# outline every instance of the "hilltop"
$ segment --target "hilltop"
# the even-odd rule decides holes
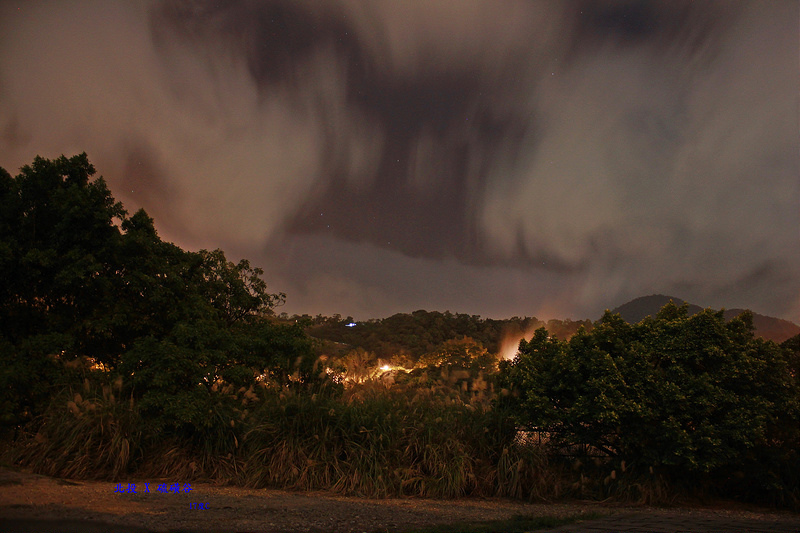
[[[624,320],[632,324],[639,322],[648,316],[654,317],[663,306],[671,301],[677,305],[688,304],[688,315],[693,315],[703,310],[701,306],[686,301],[677,297],[658,294],[636,298],[612,310],[611,313],[619,313]],[[780,343],[800,333],[800,326],[789,321],[774,317],[764,315],[753,312],[753,321],[756,336]],[[745,309],[734,308],[725,310],[724,317],[728,321],[742,313]]]

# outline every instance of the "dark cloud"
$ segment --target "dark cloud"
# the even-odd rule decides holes
[[[168,228],[170,232],[181,234],[191,234],[191,230],[187,226],[187,221],[174,216],[170,206],[172,199],[176,197],[179,192],[169,180],[168,174],[158,160],[157,151],[142,140],[131,139],[127,143],[119,157],[120,171],[115,180],[115,184],[118,188],[113,194],[123,195],[129,198],[126,208],[131,214],[140,206],[146,206],[147,210],[159,213],[159,227]]]
[[[797,133],[797,2],[646,1],[407,0],[403,2],[238,0],[226,2],[169,0],[146,3],[88,2],[77,5],[43,2],[8,2],[0,7],[0,143],[11,167],[43,155],[86,150],[122,200],[147,207],[164,235],[186,246],[222,247],[264,265],[273,286],[290,294],[287,310],[375,316],[423,307],[492,315],[546,313],[585,317],[644,293],[670,293],[705,305],[749,307],[798,321],[800,313],[799,179]]]
[[[157,46],[171,45],[178,41],[186,41],[193,47],[216,48],[224,47],[230,53],[240,56],[245,60],[249,73],[260,87],[277,86],[298,89],[307,81],[299,65],[313,60],[316,53],[331,50],[352,60],[351,66],[357,66],[360,52],[352,26],[347,23],[341,9],[335,4],[313,4],[283,0],[264,2],[251,2],[239,0],[224,3],[210,2],[190,2],[175,0],[156,5],[152,12],[152,30]]]
[[[652,47],[663,53],[681,51],[694,55],[725,31],[738,7],[729,3],[718,2],[711,0],[703,2],[658,0],[624,0],[599,2],[587,0],[573,3],[575,31],[572,48],[590,52],[593,47],[608,45],[623,47]]]

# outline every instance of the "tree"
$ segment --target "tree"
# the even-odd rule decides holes
[[[461,339],[451,339],[440,344],[435,351],[421,356],[416,366],[419,368],[434,367],[453,369],[469,370],[476,374],[480,372],[494,372],[497,367],[497,356],[488,352],[481,343],[464,335]]]
[[[61,157],[52,161],[38,157],[14,178],[0,168],[0,325],[0,339],[4,371],[0,374],[1,416],[6,423],[13,424],[30,419],[50,397],[49,391],[59,379],[58,361],[73,358],[86,352],[87,340],[85,325],[104,311],[102,303],[111,299],[113,290],[110,280],[114,273],[114,254],[120,235],[117,223],[126,214],[121,204],[115,202],[102,178],[89,180],[96,172],[84,153],[71,158]]]
[[[799,334],[784,341],[781,345],[788,357],[790,370],[795,378],[796,379],[800,380],[800,334]]]
[[[720,472],[750,458],[796,447],[800,418],[798,383],[790,371],[787,354],[774,343],[754,338],[751,314],[745,313],[726,324],[722,312],[707,310],[688,318],[686,306],[666,305],[657,316],[631,326],[608,311],[589,334],[582,329],[567,342],[549,336],[540,328],[529,342],[522,341],[516,359],[501,365],[500,383],[516,393],[499,399],[515,411],[519,424],[548,433],[555,448],[580,446],[627,460],[629,464],[657,467],[682,474]]]
[[[267,285],[261,277],[264,271],[259,268],[252,268],[247,260],[243,259],[236,264],[227,260],[223,252],[219,249],[212,252],[202,250],[200,254],[203,264],[205,296],[216,310],[223,321],[229,326],[253,316],[271,315],[274,307],[285,302],[285,294],[272,294],[267,292]]]
[[[3,170],[0,188],[2,211],[0,216],[0,270],[4,275],[0,291],[3,297],[0,303],[0,332],[13,342],[36,333],[54,331],[76,333],[82,321],[94,315],[96,302],[105,298],[109,289],[108,277],[113,274],[113,254],[120,234],[116,224],[125,214],[122,205],[114,201],[103,179],[88,180],[96,171],[84,153],[68,159],[63,156],[53,161],[37,157],[31,165],[22,167],[20,175],[13,179]]]
[[[102,364],[106,370],[125,379],[125,390],[145,408],[165,418],[182,413],[177,423],[196,421],[190,404],[219,378],[238,385],[250,383],[263,374],[285,380],[296,372],[299,382],[314,382],[312,345],[300,328],[271,323],[272,308],[284,301],[286,295],[269,293],[260,269],[251,267],[248,261],[229,262],[221,250],[188,252],[159,238],[153,219],[142,209],[129,218],[122,205],[114,200],[102,177],[91,179],[95,172],[85,153],[71,158],[37,159],[14,178],[0,168],[0,349],[4,364],[0,373],[0,419],[9,425],[24,422],[41,412],[55,386],[65,378],[64,365],[85,357]]]

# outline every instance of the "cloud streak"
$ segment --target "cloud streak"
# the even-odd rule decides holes
[[[163,236],[189,247],[221,247],[265,266],[272,286],[289,294],[288,311],[376,316],[419,308],[446,309],[492,316],[539,313],[583,319],[641,294],[668,293],[709,306],[749,307],[796,321],[800,318],[800,176],[797,134],[797,4],[793,2],[561,2],[484,1],[326,2],[239,0],[218,5],[212,2],[9,2],[0,6],[0,143],[4,166],[12,170],[38,154],[49,156],[85,150],[129,208],[143,204],[155,217]]]

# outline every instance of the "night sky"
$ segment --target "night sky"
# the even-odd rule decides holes
[[[637,296],[663,292],[709,307],[744,307],[800,323],[800,154],[798,122],[798,1],[508,1],[504,0],[78,1],[0,0],[0,165],[14,174],[38,154],[48,158],[85,152],[130,213],[143,206],[155,220],[161,237],[188,249],[223,248],[231,259],[246,258],[263,269],[270,289],[287,293],[286,312],[375,318],[421,309],[461,312],[489,317],[592,318]]]

